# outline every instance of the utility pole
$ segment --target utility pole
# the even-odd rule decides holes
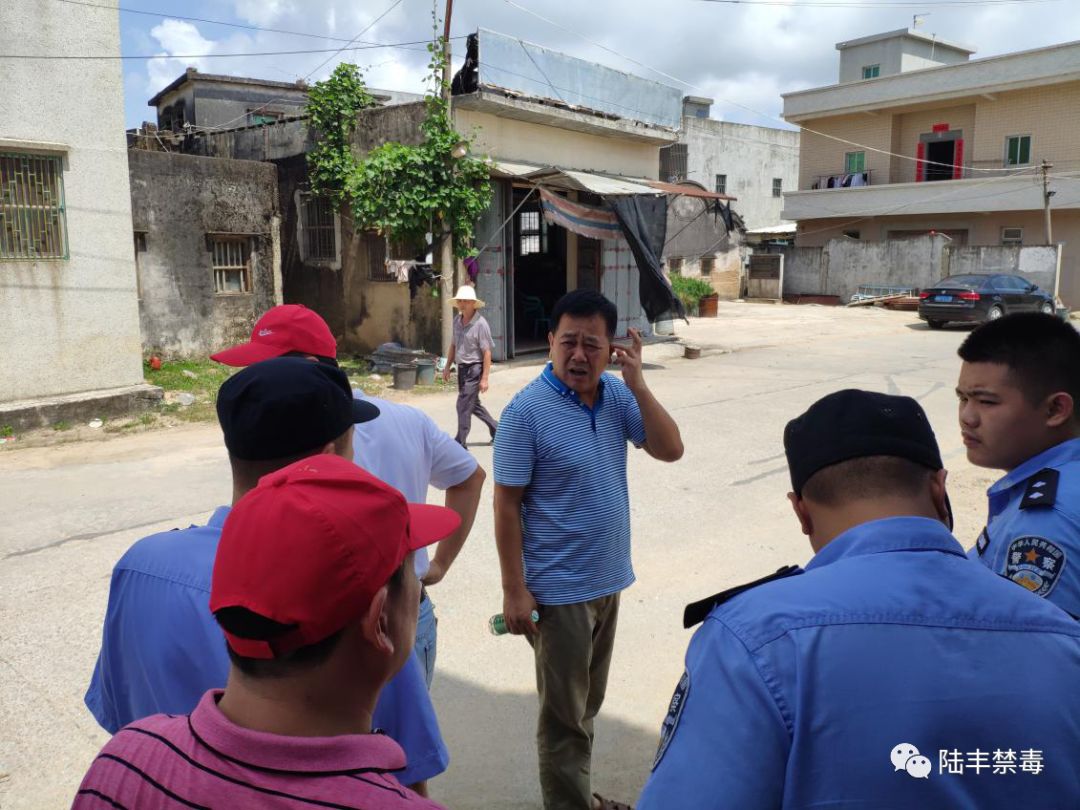
[[[453,308],[450,300],[454,294],[454,261],[452,237],[450,229],[444,219],[439,221],[438,225],[440,232],[440,298],[441,320],[441,353],[443,357],[448,357],[453,338]],[[446,105],[446,110],[452,124],[451,103],[451,52],[450,35],[453,0],[446,0],[444,20],[443,50],[442,95]]]
[[[1049,182],[1048,171],[1053,168],[1053,164],[1048,163],[1044,158],[1041,163],[1041,167],[1043,186],[1044,214],[1045,244],[1048,245],[1053,245],[1052,234],[1051,211],[1050,205],[1051,198],[1056,192],[1049,190]]]

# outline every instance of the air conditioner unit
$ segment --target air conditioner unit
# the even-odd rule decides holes
[[[1003,227],[1001,230],[1001,245],[1023,245],[1023,228],[1019,227]]]

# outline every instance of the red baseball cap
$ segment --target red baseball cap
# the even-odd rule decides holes
[[[318,455],[298,461],[265,477],[233,507],[224,525],[212,574],[210,610],[239,607],[291,629],[268,640],[239,637],[225,629],[228,645],[241,657],[270,660],[327,638],[361,616],[376,593],[401,566],[408,553],[451,535],[460,525],[460,517],[450,508],[407,503],[400,492],[347,460],[334,455]]]
[[[303,352],[314,356],[336,358],[336,342],[327,324],[318,314],[302,305],[290,304],[276,306],[265,313],[254,325],[250,341],[211,355],[211,359],[228,366],[247,366],[291,352]]]

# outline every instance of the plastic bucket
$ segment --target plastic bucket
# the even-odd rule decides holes
[[[416,374],[416,383],[420,385],[434,385],[436,372],[435,366],[435,362],[431,360],[415,360]]]
[[[401,390],[410,390],[415,386],[417,379],[417,369],[415,365],[411,364],[394,364],[392,368],[393,378],[393,388]]]

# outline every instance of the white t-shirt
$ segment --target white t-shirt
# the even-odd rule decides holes
[[[356,389],[353,397],[373,403],[381,413],[376,419],[354,426],[354,463],[399,490],[411,503],[426,503],[429,485],[444,490],[461,483],[471,476],[479,464],[474,457],[438,427],[428,415],[413,407],[365,395]],[[416,551],[415,564],[417,575],[422,577],[429,568],[427,548]]]

